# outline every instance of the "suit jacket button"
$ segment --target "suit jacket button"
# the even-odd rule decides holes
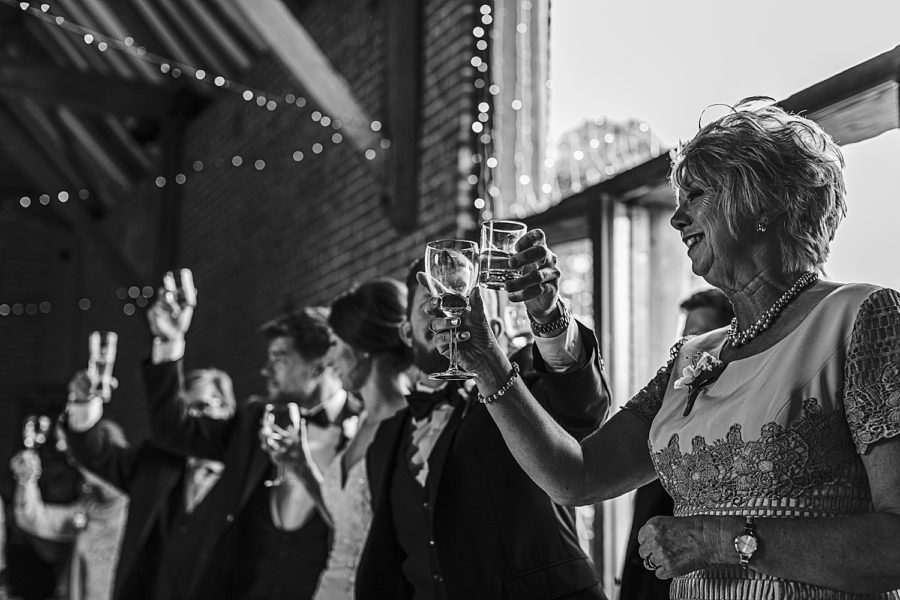
[[[235,518],[233,514],[227,514],[225,518],[226,521],[229,522],[229,523],[234,521],[234,517]]]
[[[178,528],[178,532],[183,535],[187,534],[188,530],[187,526],[183,525],[180,525]]]

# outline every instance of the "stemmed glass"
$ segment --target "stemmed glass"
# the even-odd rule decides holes
[[[271,453],[280,453],[293,444],[299,442],[300,437],[301,418],[299,406],[293,402],[279,404],[266,404],[262,418],[260,436],[264,449]],[[276,478],[264,481],[265,487],[277,487],[285,482],[285,472],[283,464],[279,461],[274,461],[276,466]]]
[[[461,316],[469,307],[468,297],[478,283],[479,271],[479,247],[475,242],[464,240],[440,240],[427,243],[425,258],[425,269],[431,294],[440,299],[440,308],[445,316]],[[462,380],[474,378],[475,374],[462,369],[458,363],[457,354],[456,328],[451,328],[450,333],[449,357],[450,365],[444,372],[428,374],[431,379],[444,380]]]
[[[31,450],[37,450],[46,443],[52,423],[50,417],[43,415],[29,415],[23,425],[23,444],[26,449]]]
[[[164,274],[163,281],[163,285],[166,301],[178,311],[183,306],[190,306],[192,307],[196,305],[197,292],[194,282],[191,270],[187,268],[182,268],[175,271],[169,271]],[[176,274],[179,276],[176,281]],[[174,316],[178,316],[177,312]]]
[[[117,333],[110,331],[95,331],[90,334],[89,341],[89,357],[87,369],[87,373],[91,386],[91,397],[99,396],[107,403],[111,398],[113,383],[113,371],[117,349]]]

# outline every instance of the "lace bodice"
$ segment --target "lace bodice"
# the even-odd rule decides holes
[[[674,349],[672,360],[624,408],[650,422],[649,448],[661,482],[675,501],[675,516],[705,514],[795,518],[802,517],[829,517],[873,511],[868,481],[860,456],[874,443],[900,432],[900,293],[867,285],[853,284],[835,289],[814,308],[796,330],[767,350],[745,359],[732,361],[716,380],[702,388],[690,412],[685,412],[689,388],[674,389],[674,381],[694,354],[706,352],[717,358],[725,342],[725,328],[693,339]],[[825,600],[900,598],[900,594],[854,595],[774,578],[752,571],[745,576],[739,567],[722,566],[693,572],[672,582],[672,599],[767,597]]]
[[[320,579],[319,586],[314,597],[315,600],[352,600],[354,596],[355,577],[358,564],[372,520],[371,493],[366,473],[365,457],[351,466],[342,485],[343,451],[332,461],[323,476],[322,493],[324,501],[334,521],[334,541],[326,567]]]

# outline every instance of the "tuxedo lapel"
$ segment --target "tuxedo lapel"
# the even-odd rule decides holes
[[[390,483],[389,479],[396,461],[408,418],[408,410],[401,410],[398,414],[380,423],[373,440],[366,453],[366,467],[372,495],[373,510],[377,510],[383,498],[388,492]]]
[[[463,413],[467,412],[468,401],[455,406],[448,422],[434,446],[428,460],[428,468],[427,491],[430,503],[434,508],[443,469],[453,442],[462,421]]]

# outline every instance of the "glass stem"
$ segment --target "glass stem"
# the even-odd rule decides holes
[[[451,328],[450,331],[449,360],[450,364],[448,370],[456,371],[460,370],[459,366],[457,362],[457,357],[456,328]]]

